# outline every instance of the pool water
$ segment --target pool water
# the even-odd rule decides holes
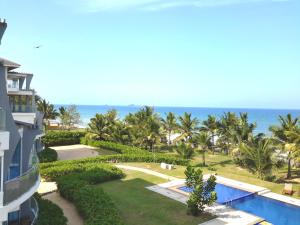
[[[231,187],[221,184],[217,183],[215,189],[215,190],[217,194],[217,203],[222,204],[224,204],[246,196],[253,195],[253,193]],[[192,192],[192,189],[186,186],[182,186],[184,187],[179,187],[178,189],[189,193]]]
[[[299,207],[279,201],[258,195],[245,191],[231,187],[221,184],[217,184],[215,189],[218,198],[216,203],[229,205],[233,208],[244,211],[262,218],[271,223],[275,225],[300,225],[300,207]],[[180,190],[191,193],[192,189],[185,186],[177,188]]]
[[[275,225],[300,225],[300,207],[299,207],[279,201],[265,197],[257,195],[253,195],[243,198],[239,199],[231,203],[230,206],[237,209],[256,215]]]

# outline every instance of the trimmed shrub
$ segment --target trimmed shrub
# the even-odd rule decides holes
[[[141,149],[137,147],[125,145],[113,142],[101,141],[92,140],[85,138],[81,138],[81,143],[87,145],[94,147],[101,148],[107,150],[115,151],[116,152],[122,154],[135,154],[140,153],[144,154],[149,153],[148,151]]]
[[[39,207],[39,213],[37,221],[37,225],[67,225],[67,219],[64,215],[62,209],[58,206],[50,201],[45,199],[43,199],[38,195],[36,193],[35,197],[38,203]]]
[[[90,183],[98,183],[110,180],[121,178],[123,174],[121,170],[113,166],[107,164],[90,161],[82,162],[78,160],[73,160],[69,161],[58,161],[52,165],[50,163],[46,164],[49,165],[44,167],[42,163],[40,167],[41,168],[40,173],[43,178],[49,181],[54,181],[59,177],[71,174],[85,174],[86,177],[82,177],[82,179],[86,180]],[[88,173],[83,173],[87,171]]]
[[[58,161],[50,163],[42,163],[39,165],[41,170],[40,172],[43,177],[49,180],[54,179],[60,176],[65,175],[76,172],[80,172],[85,171],[88,166],[89,168],[91,164],[99,163],[115,161],[113,162],[154,162],[159,163],[163,162],[176,165],[188,165],[189,161],[185,159],[181,159],[177,157],[158,153],[159,154],[155,154],[150,153],[145,155],[137,154],[138,155],[130,154],[106,155],[83,159],[77,160],[72,160]],[[90,164],[84,165],[89,162]]]
[[[45,148],[44,150],[38,153],[39,161],[42,163],[48,162],[52,162],[57,161],[58,156],[56,151],[53,149],[49,148]]]
[[[65,165],[63,164],[53,167],[48,167],[52,172],[48,171],[48,176],[53,178],[57,182],[58,190],[63,197],[73,202],[85,221],[85,225],[123,225],[117,209],[109,196],[98,186],[93,186],[93,184],[98,184],[107,181],[121,178],[123,174],[121,170],[113,166],[106,164],[99,164],[86,162],[85,164],[79,164],[79,171],[75,168],[76,166],[69,163]],[[58,172],[63,168],[69,168],[67,174],[62,176],[57,176]],[[58,170],[55,172],[52,171]]]
[[[67,145],[80,144],[80,139],[86,135],[86,132],[82,131],[48,131],[45,136],[42,137],[42,141],[44,144],[44,145],[48,147],[53,146],[60,146]]]

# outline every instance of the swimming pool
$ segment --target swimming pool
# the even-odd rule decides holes
[[[215,190],[217,194],[217,203],[221,204],[225,204],[232,201],[251,195],[253,195],[253,193],[238,189],[228,186],[218,183],[217,182],[215,189]],[[180,190],[188,193],[192,192],[192,189],[186,186],[184,186],[177,188]]]
[[[235,188],[221,184],[217,184],[215,189],[218,198],[217,203],[221,204],[225,204],[230,206],[235,209],[241,210],[252,214],[262,218],[271,223],[275,225],[300,225],[300,207],[299,207],[279,201],[269,198],[265,197]],[[181,187],[178,187],[179,190],[184,191],[189,193],[193,190],[185,186]]]

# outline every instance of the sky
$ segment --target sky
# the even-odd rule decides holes
[[[55,104],[130,105],[179,106],[208,107],[269,108],[300,109],[300,0],[108,0],[25,0],[0,0],[0,17],[7,20],[8,26],[0,47],[0,56],[16,62],[22,65],[19,71],[35,73],[32,85],[40,96]]]

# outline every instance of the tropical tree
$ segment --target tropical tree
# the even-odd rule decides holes
[[[60,114],[61,124],[62,122],[63,127],[65,127],[69,129],[76,124],[79,124],[81,122],[80,118],[80,114],[77,110],[77,107],[75,105],[71,105],[66,108],[60,108],[60,112],[63,114]]]
[[[195,153],[193,148],[192,148],[190,144],[187,144],[183,142],[181,143],[176,147],[176,151],[181,158],[186,159],[190,159],[194,156],[194,152]]]
[[[217,195],[215,191],[216,182],[216,178],[215,176],[211,176],[205,181],[204,181],[202,172],[200,169],[196,169],[190,166],[188,166],[185,171],[186,179],[186,184],[192,191],[187,202],[188,208],[188,213],[194,215],[192,216],[197,216],[202,213],[203,213],[205,206],[209,206],[213,204],[217,199]]]
[[[206,165],[205,156],[206,152],[211,148],[212,144],[212,140],[210,135],[205,131],[201,131],[200,133],[193,136],[192,141],[194,146],[197,147],[197,152],[198,150],[201,154],[202,156],[202,163],[204,167]]]
[[[116,130],[118,122],[117,117],[117,113],[115,110],[111,110],[104,114],[99,114],[97,113],[94,117],[90,119],[90,123],[88,125],[88,132],[93,135],[91,135],[91,138],[98,140],[107,141],[112,141],[114,140],[114,136],[117,137]]]
[[[208,115],[208,117],[206,121],[205,119],[202,123],[203,126],[200,129],[209,133],[211,140],[211,142],[214,146],[215,144],[215,137],[216,137],[219,126],[219,123],[216,117],[211,115]]]
[[[222,115],[218,123],[218,137],[217,144],[225,153],[229,153],[230,149],[232,149],[232,135],[234,128],[238,121],[238,118],[235,113],[229,112],[227,112]]]
[[[158,142],[160,141],[161,135],[161,131],[160,127],[161,127],[160,119],[157,113],[155,113],[153,108],[148,106],[146,106],[142,108],[137,112],[133,114],[131,113],[125,117],[125,123],[128,127],[128,129],[134,145],[140,146],[153,151],[154,149],[154,145]]]
[[[44,99],[43,99],[37,102],[37,110],[43,113],[44,115],[44,117],[43,118],[47,120],[54,119],[59,115],[56,110],[53,104],[51,104]]]
[[[167,133],[168,137],[168,145],[172,144],[171,143],[171,136],[172,132],[173,132],[178,128],[177,119],[174,113],[170,112],[169,112],[166,117],[166,119],[162,118],[161,120],[162,124],[162,126],[165,132]]]
[[[65,112],[66,114],[67,108],[63,106],[62,106],[60,107],[59,108],[59,116],[64,116]]]
[[[43,123],[46,130],[47,127],[48,122],[49,124],[49,120],[54,119],[59,115],[55,108],[53,104],[51,104],[44,99],[40,99],[37,103],[37,109],[38,111],[43,113]]]
[[[292,160],[298,157],[299,157],[300,151],[299,146],[297,143],[299,139],[298,140],[297,134],[299,134],[300,130],[298,123],[299,122],[298,118],[293,118],[291,114],[288,114],[284,117],[279,115],[279,119],[280,125],[270,127],[270,131],[273,133],[273,137],[282,151],[287,153],[287,161],[288,165],[287,178],[291,178]]]
[[[272,171],[273,166],[275,165],[272,159],[272,157],[274,153],[274,146],[271,141],[270,139],[257,137],[258,138],[252,138],[252,140],[251,141],[247,141],[247,143],[244,142],[240,144],[239,148],[244,164],[252,173],[256,174],[258,178],[263,179],[267,178],[271,173]]]
[[[184,112],[183,116],[179,116],[179,128],[181,132],[181,136],[179,138],[187,141],[191,139],[193,135],[198,129],[199,122],[197,118],[192,118],[192,117],[191,113]]]

